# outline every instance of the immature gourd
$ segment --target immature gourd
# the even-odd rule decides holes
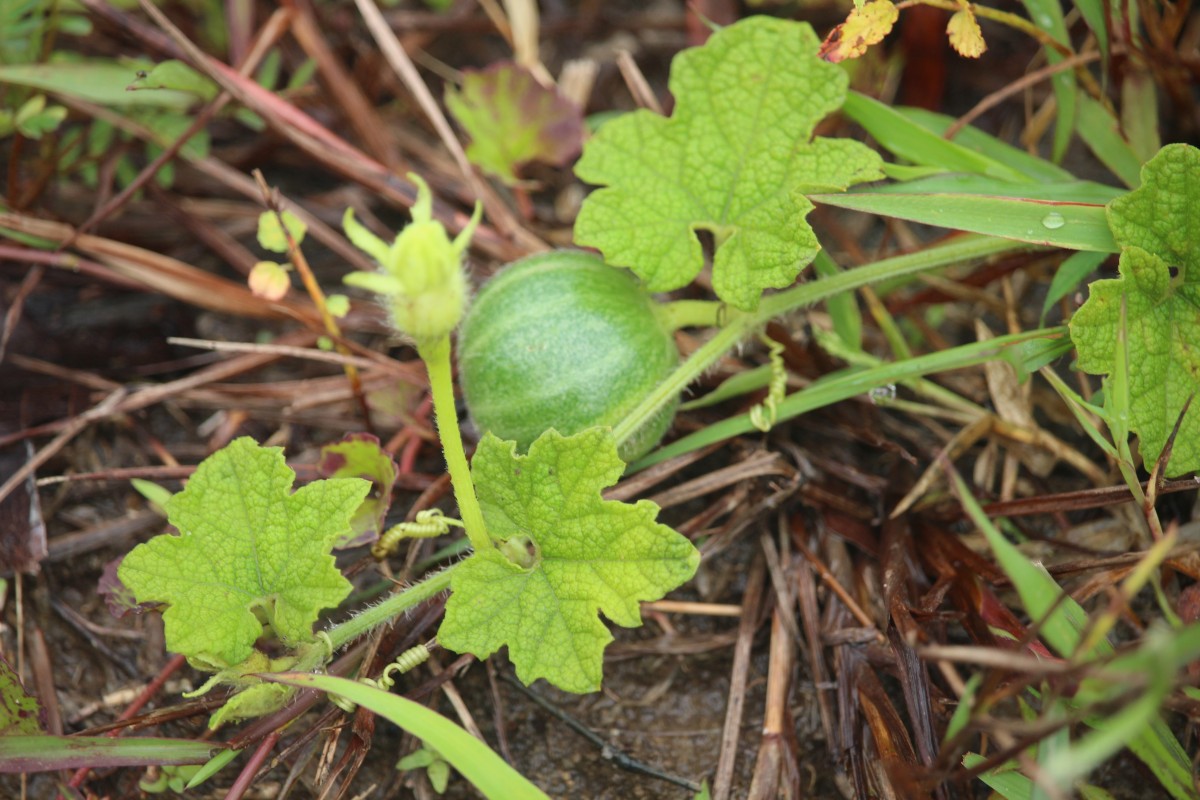
[[[503,269],[479,293],[460,327],[458,354],[461,383],[469,412],[479,428],[525,448],[550,427],[567,436],[594,426],[614,426],[678,365],[679,355],[670,329],[663,321],[655,303],[629,272],[608,266],[597,257],[577,251],[558,251],[525,258]],[[626,461],[642,456],[662,438],[674,416],[677,401],[644,424],[619,450]]]

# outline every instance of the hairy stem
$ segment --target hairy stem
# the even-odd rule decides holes
[[[434,342],[418,345],[418,353],[424,361],[429,375],[433,404],[439,436],[459,509],[467,536],[476,551],[483,551],[492,546],[474,488],[458,424],[453,385],[449,336],[444,336]]]
[[[348,620],[332,627],[327,632],[334,650],[338,649],[368,632],[375,627],[387,622],[422,602],[448,589],[453,572],[457,565],[453,565],[398,593],[392,595],[383,601],[366,609]]]

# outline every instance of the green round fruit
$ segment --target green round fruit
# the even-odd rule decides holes
[[[609,266],[595,256],[576,251],[558,251],[527,257],[504,268],[479,293],[460,327],[458,352],[459,375],[468,409],[479,428],[525,448],[549,428],[568,436],[594,426],[615,426],[678,365],[679,355],[672,334],[655,313],[656,305],[629,272]],[[627,462],[642,456],[659,441],[673,420],[677,401],[650,420],[619,448]]]

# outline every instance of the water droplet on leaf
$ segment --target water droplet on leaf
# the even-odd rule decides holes
[[[1065,225],[1066,221],[1062,214],[1055,212],[1049,212],[1042,220],[1042,224],[1045,228],[1053,230],[1061,228]]]

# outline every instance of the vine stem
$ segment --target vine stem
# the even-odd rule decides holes
[[[664,326],[671,331],[686,327],[710,327],[719,325],[723,303],[709,300],[679,300],[655,305],[655,312]]]
[[[457,564],[449,567],[359,613],[350,619],[328,629],[327,633],[334,650],[338,649],[368,632],[375,627],[388,621],[424,601],[448,589]],[[298,663],[294,668],[301,671],[312,667]]]
[[[492,547],[475,491],[458,424],[453,384],[449,336],[443,336],[433,342],[418,345],[418,353],[425,363],[429,376],[433,406],[438,431],[456,499],[467,536],[476,552],[480,552]]]
[[[944,244],[909,254],[889,258],[763,297],[757,309],[751,312],[731,310],[725,323],[712,338],[698,349],[658,386],[612,430],[618,446],[626,441],[649,420],[746,336],[771,319],[794,310],[808,306],[837,294],[871,284],[961,262],[1029,248],[1029,244],[982,235],[964,235]]]

